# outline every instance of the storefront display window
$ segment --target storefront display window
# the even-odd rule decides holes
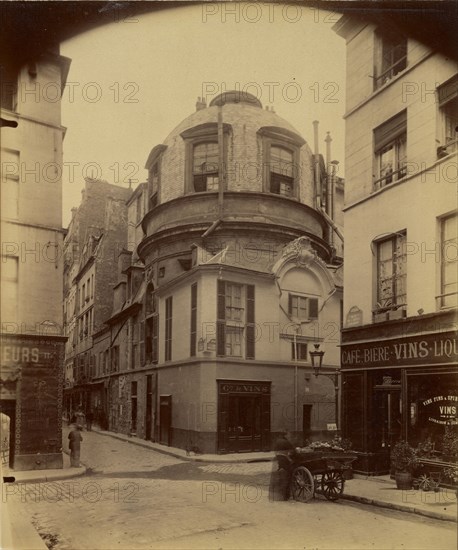
[[[458,390],[456,382],[456,373],[443,373],[435,374],[425,373],[407,375],[407,389],[408,409],[407,436],[409,443],[415,446],[430,441],[437,456],[450,454],[447,444],[447,438],[453,437],[458,438]]]

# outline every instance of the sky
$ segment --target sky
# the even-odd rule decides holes
[[[81,34],[61,44],[61,54],[73,59],[62,100],[62,123],[67,129],[64,142],[63,199],[63,226],[69,225],[71,207],[80,205],[85,176],[104,179],[117,185],[134,187],[148,176],[144,166],[151,148],[163,141],[182,120],[194,112],[197,96],[204,96],[208,103],[218,94],[227,90],[239,89],[256,95],[263,105],[273,106],[277,114],[292,124],[313,148],[313,120],[319,120],[320,152],[325,154],[325,133],[330,130],[332,138],[332,158],[339,161],[339,175],[344,177],[344,172],[345,42],[330,29],[339,18],[338,14],[302,6],[263,3],[227,4],[210,3],[170,9],[120,20]]]

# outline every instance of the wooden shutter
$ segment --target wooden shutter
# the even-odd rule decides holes
[[[246,321],[246,359],[255,359],[255,287],[252,285],[246,285],[246,308],[247,312]]]
[[[152,358],[152,363],[157,363],[158,361],[158,351],[159,319],[159,315],[156,315],[152,317],[152,354],[151,352]]]
[[[293,301],[293,296],[292,294],[288,294],[288,312],[291,316],[292,315]]]
[[[317,319],[318,317],[318,299],[316,298],[308,298],[308,315],[309,319]]]
[[[225,347],[225,306],[226,302],[225,295],[225,289],[226,285],[224,281],[218,280],[217,283],[217,356],[225,356],[226,352]]]

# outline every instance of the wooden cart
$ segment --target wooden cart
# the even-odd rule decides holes
[[[343,492],[345,483],[344,470],[351,468],[351,464],[357,457],[352,453],[319,451],[296,453],[288,455],[276,455],[280,469],[285,469],[288,473],[289,493],[296,501],[307,502],[313,498],[316,492],[322,493],[326,499],[333,501],[337,500]]]

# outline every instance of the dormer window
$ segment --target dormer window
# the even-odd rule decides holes
[[[292,198],[299,199],[300,177],[300,147],[306,143],[300,136],[289,130],[279,127],[264,127],[257,131],[262,140],[264,172],[263,173],[263,191],[267,193],[272,193]]]
[[[219,155],[218,142],[204,142],[194,145],[193,150],[193,162],[192,175],[194,191],[196,192],[211,191],[217,191],[218,187]]]
[[[147,208],[149,210],[157,206],[160,202],[161,172],[161,167],[162,157],[168,146],[161,144],[154,147],[151,151],[145,166],[148,171],[147,200]]]
[[[221,177],[220,167],[226,166],[228,137],[232,127],[229,124],[223,123],[223,141],[222,146],[224,158],[220,159],[220,145],[218,142],[218,123],[211,123],[205,123],[190,129],[186,130],[180,134],[185,142],[186,151],[185,180],[185,193],[192,193],[218,191]]]
[[[400,34],[392,31],[380,30],[376,32],[375,57],[374,91],[376,90],[392,79],[407,67],[407,38]]]
[[[294,162],[293,164],[294,155],[293,151],[287,149],[282,147],[272,146],[270,153],[270,192],[289,197],[293,196],[294,186]]]

